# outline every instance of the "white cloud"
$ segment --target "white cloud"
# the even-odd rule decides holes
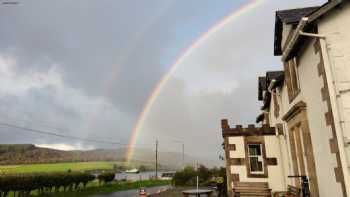
[[[52,144],[36,144],[37,147],[47,148],[61,150],[65,151],[78,150],[90,150],[94,148],[95,147],[90,146],[74,145],[59,143],[54,143]]]
[[[0,53],[0,95],[15,95],[19,96],[23,95],[28,91],[33,88],[43,88],[49,86],[55,86],[59,87],[63,85],[61,76],[57,73],[55,65],[52,65],[49,70],[45,73],[33,72],[29,74],[23,75],[18,74],[15,70],[16,66],[16,61],[14,58],[7,56],[2,56]]]

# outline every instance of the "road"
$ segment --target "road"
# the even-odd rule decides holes
[[[138,197],[138,190],[139,189],[135,190],[122,191],[109,194],[97,195],[89,196],[92,197]],[[149,194],[150,193],[155,193],[160,190],[169,188],[171,186],[160,186],[158,187],[146,188],[146,192]]]

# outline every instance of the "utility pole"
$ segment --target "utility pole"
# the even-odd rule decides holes
[[[178,140],[172,140],[172,142],[181,144],[182,146],[182,167],[185,168],[185,145],[184,141]]]
[[[184,155],[185,151],[185,146],[183,142],[182,145],[182,157],[183,169],[185,166],[185,153]]]
[[[156,157],[155,172],[155,179],[158,179],[158,140],[156,140]]]

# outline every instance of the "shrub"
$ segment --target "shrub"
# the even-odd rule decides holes
[[[139,170],[140,172],[144,172],[148,170],[148,169],[145,165],[141,165],[140,167],[139,165]]]
[[[216,177],[221,177],[225,179],[226,177],[226,172],[225,168],[219,168],[221,169],[215,168],[209,169],[202,165],[200,165],[197,170],[190,166],[185,167],[183,170],[176,172],[173,178],[173,183],[177,186],[195,186],[196,184],[196,178],[198,175],[199,179],[199,184],[202,186],[207,186],[215,184],[217,184],[215,181]],[[222,184],[226,184],[226,181],[225,183]]]
[[[196,176],[197,174],[193,167],[189,166],[188,166],[184,168],[184,170],[176,172],[173,178],[173,182],[178,186],[193,186],[195,183]]]
[[[99,174],[98,177],[97,177],[101,184],[102,182],[107,183],[113,181],[115,178],[115,173],[113,172],[106,172]]]
[[[95,178],[92,174],[73,172],[75,173],[48,173],[28,174],[24,174],[4,175],[0,176],[0,196],[5,197],[10,191],[17,192],[21,193],[22,196],[28,196],[32,190],[37,190],[40,192],[47,191],[52,192],[54,188],[57,192],[62,186],[64,190],[68,189],[73,190],[78,189],[79,185],[81,185],[85,188],[87,183],[95,179]]]

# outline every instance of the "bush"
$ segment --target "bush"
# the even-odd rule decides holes
[[[206,167],[202,165],[200,165],[197,170],[190,166],[185,167],[183,170],[176,172],[173,178],[173,183],[177,186],[195,186],[196,184],[196,178],[198,175],[199,179],[199,185],[204,186],[216,185],[217,184],[215,180],[217,177],[221,177],[225,179],[226,179],[226,169],[224,168],[215,168],[209,169]],[[222,184],[226,184],[226,181],[225,183]]]
[[[4,175],[0,176],[0,196],[5,197],[10,191],[17,192],[21,194],[21,196],[28,196],[32,190],[37,190],[41,192],[45,191],[52,192],[54,188],[56,192],[63,187],[64,191],[67,189],[74,190],[78,189],[79,185],[81,185],[85,188],[87,183],[95,179],[93,175],[85,173],[40,173],[36,174],[24,174]]]
[[[196,184],[196,176],[197,174],[193,167],[189,166],[188,166],[184,168],[184,170],[176,172],[173,178],[173,182],[178,186],[192,186]]]
[[[145,165],[141,165],[139,168],[140,173],[141,172],[144,172],[148,170],[148,169]]]
[[[98,177],[97,177],[101,184],[103,181],[104,183],[108,183],[114,180],[115,178],[115,173],[113,172],[105,172],[100,174],[99,173]]]

